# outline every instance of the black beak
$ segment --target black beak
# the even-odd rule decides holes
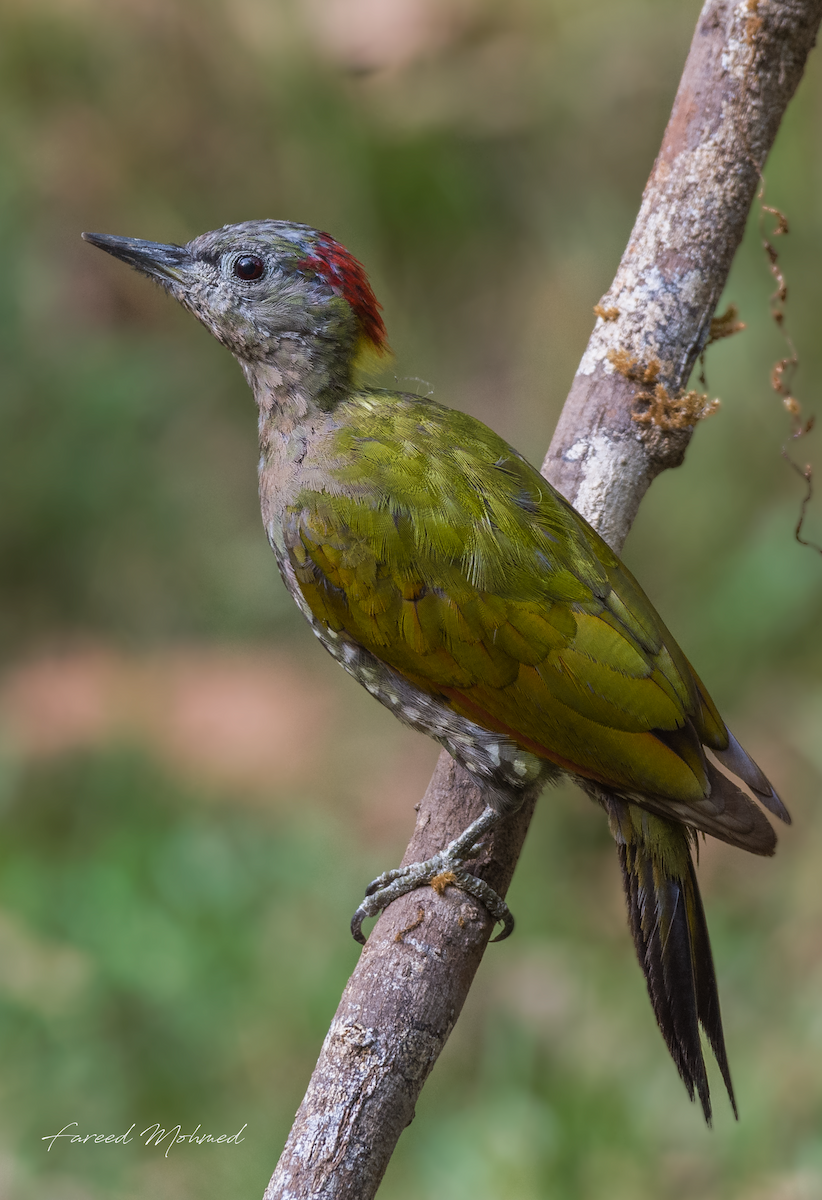
[[[192,264],[192,257],[186,248],[171,244],[166,245],[138,239],[95,233],[83,232],[82,238],[125,262],[136,269],[162,283],[175,282],[185,282],[187,270]]]

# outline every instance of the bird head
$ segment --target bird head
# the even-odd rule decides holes
[[[212,334],[243,362],[258,363],[274,354],[284,338],[323,344],[327,350],[342,350],[353,361],[364,351],[387,351],[386,333],[379,306],[362,265],[329,235],[302,224],[261,219],[228,226],[203,234],[183,247],[97,233],[84,233],[82,238],[126,262],[161,285],[208,328]]]

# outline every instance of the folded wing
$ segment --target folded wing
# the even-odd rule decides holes
[[[360,424],[347,420],[332,467],[338,488],[304,492],[289,513],[285,534],[291,561],[305,600],[317,618],[359,644],[456,711],[550,761],[646,807],[756,853],[772,854],[776,838],[759,808],[708,759],[706,749],[750,787],[765,806],[784,820],[788,815],[765,777],[727,730],[709,696],[638,584],[605,543],[547,482],[498,437],[469,417],[457,446],[451,422],[446,438],[437,406],[411,398],[390,406],[390,420],[373,405]],[[397,441],[408,449],[398,462]],[[413,425],[403,440],[403,422]],[[369,486],[356,486],[365,474]]]

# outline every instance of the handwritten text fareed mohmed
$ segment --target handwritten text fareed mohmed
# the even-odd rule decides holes
[[[146,1139],[144,1145],[158,1147],[169,1138],[165,1151],[166,1158],[172,1145],[186,1142],[201,1145],[205,1143],[218,1144],[232,1144],[236,1145],[245,1140],[241,1135],[247,1127],[246,1122],[237,1133],[230,1135],[222,1134],[217,1136],[199,1133],[200,1125],[190,1134],[182,1134],[180,1125],[167,1130],[160,1127],[158,1122],[142,1131],[138,1136]],[[50,1142],[48,1152],[52,1149],[54,1142],[61,1138],[67,1138],[71,1144],[126,1144],[134,1140],[131,1134],[135,1127],[134,1122],[125,1133],[118,1135],[109,1135],[90,1133],[83,1135],[69,1130],[78,1128],[78,1122],[71,1122],[55,1135],[44,1135],[41,1140]]]

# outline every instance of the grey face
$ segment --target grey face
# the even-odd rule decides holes
[[[307,226],[275,221],[258,221],[229,226],[201,235],[185,246],[167,245],[131,238],[84,232],[83,238],[152,278],[194,314],[224,345],[240,358],[250,362],[262,360],[275,351],[283,337],[337,339],[346,342],[356,334],[356,319],[337,286],[321,270],[325,236]]]

